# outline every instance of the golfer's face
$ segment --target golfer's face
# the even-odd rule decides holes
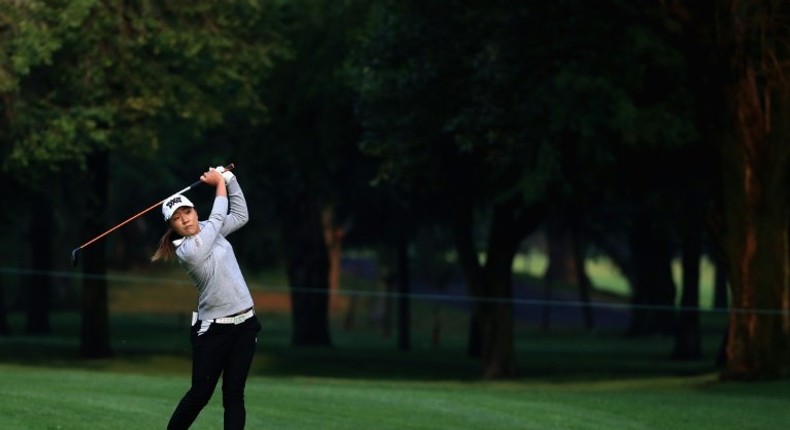
[[[193,235],[199,233],[199,226],[197,217],[197,213],[193,208],[184,206],[177,209],[169,220],[170,225],[177,234],[184,237]]]

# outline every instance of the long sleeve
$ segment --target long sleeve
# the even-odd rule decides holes
[[[227,236],[245,225],[249,220],[249,215],[246,200],[237,178],[234,177],[227,186],[229,205],[229,212],[223,223],[220,231],[223,236]]]
[[[176,254],[192,280],[199,293],[198,304],[199,318],[203,320],[223,317],[253,306],[253,301],[235,256],[232,246],[225,237],[225,231],[232,232],[247,222],[246,205],[240,187],[228,184],[234,197],[216,196],[209,219],[200,223],[201,227],[199,234],[185,238],[176,250]],[[237,203],[231,206],[230,213],[228,208],[230,198]]]

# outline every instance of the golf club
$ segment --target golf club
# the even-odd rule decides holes
[[[71,252],[72,265],[76,267],[78,252],[81,250],[96,242],[114,231],[136,219],[159,206],[169,197],[175,194],[182,194],[201,184],[203,182],[199,180],[181,190],[171,194],[131,217],[104,232],[76,248]],[[232,170],[235,166],[232,162],[223,168],[227,171]]]

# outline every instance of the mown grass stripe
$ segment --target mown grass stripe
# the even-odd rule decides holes
[[[247,388],[248,428],[303,429],[511,429],[710,429],[783,429],[790,417],[786,404],[790,397],[790,382],[786,380],[751,384],[716,384],[713,374],[694,377],[660,377],[568,382],[532,381],[485,382],[392,380],[307,377],[251,377]],[[52,369],[38,367],[0,364],[0,428],[7,430],[45,429],[134,429],[163,428],[173,408],[189,384],[185,375],[119,373],[103,370]],[[193,429],[216,429],[222,426],[221,397],[219,389]]]

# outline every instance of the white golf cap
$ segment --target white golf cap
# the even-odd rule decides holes
[[[162,212],[164,217],[165,223],[169,221],[173,214],[178,208],[186,206],[187,207],[194,207],[193,203],[188,199],[184,196],[179,194],[175,194],[164,201],[162,205]]]

